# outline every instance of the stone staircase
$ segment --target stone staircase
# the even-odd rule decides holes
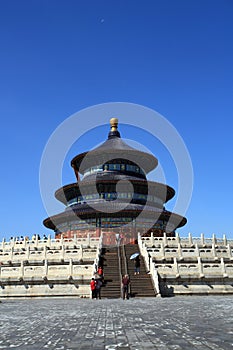
[[[121,296],[121,281],[119,268],[119,264],[117,247],[113,247],[115,248],[105,248],[103,249],[102,260],[104,275],[104,281],[103,285],[101,289],[101,297],[104,298],[120,298]]]
[[[155,297],[156,293],[154,289],[150,275],[147,272],[143,257],[141,255],[140,258],[140,274],[138,275],[134,275],[134,260],[130,260],[130,256],[134,253],[136,252],[140,252],[139,248],[137,244],[133,245],[129,244],[124,246],[127,264],[128,272],[130,278],[131,284],[131,297]],[[123,247],[120,248],[123,249]]]
[[[144,261],[142,255],[140,258],[141,263],[139,275],[134,275],[134,260],[130,260],[130,256],[135,252],[139,252],[139,248],[137,244],[132,245],[128,244],[120,247],[120,257],[121,271],[122,275],[128,272],[130,279],[131,283],[130,290],[131,297],[155,297],[156,294],[154,290],[150,275],[147,273]],[[114,248],[105,248],[103,252],[103,256],[102,260],[104,271],[104,283],[101,292],[101,298],[121,298],[121,281],[119,267],[118,252],[117,247]],[[124,255],[127,259],[125,261]]]

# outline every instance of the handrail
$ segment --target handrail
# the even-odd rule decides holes
[[[125,245],[122,246],[123,256],[124,262],[125,274],[128,274],[128,268],[126,256],[125,249]]]
[[[122,275],[121,262],[120,249],[119,245],[117,245],[118,259],[119,269],[120,285],[120,290],[122,295],[122,285],[121,287],[122,281]]]
[[[128,270],[127,257],[126,259],[125,245],[122,245],[123,256],[124,260],[125,274],[127,274],[129,276]],[[131,284],[129,284],[128,288],[128,292],[130,296],[131,294]]]
[[[101,232],[101,235],[99,239],[99,245],[97,251],[96,262],[93,264],[97,264],[99,267],[100,261],[100,259],[103,247],[103,236]]]

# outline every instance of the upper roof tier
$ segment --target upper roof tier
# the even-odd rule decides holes
[[[98,147],[88,152],[81,153],[73,158],[71,162],[71,166],[77,171],[82,174],[88,169],[94,166],[102,165],[115,159],[120,159],[128,161],[132,164],[133,163],[137,164],[146,174],[151,171],[157,166],[158,162],[157,158],[151,154],[136,149],[130,146],[122,140],[120,134],[118,130],[118,119],[113,117],[110,121],[111,127],[110,131],[108,135],[108,139]]]

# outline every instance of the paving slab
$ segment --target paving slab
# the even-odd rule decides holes
[[[37,350],[41,349],[58,350],[129,350],[144,350],[148,349],[163,350],[228,350],[233,349],[233,296],[181,296],[169,298],[133,298],[128,300],[114,299],[91,300],[87,299],[63,298],[54,298],[2,300],[0,304],[0,349]]]

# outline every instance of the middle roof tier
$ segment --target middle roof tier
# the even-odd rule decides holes
[[[88,177],[88,181],[79,181],[75,183],[69,184],[58,189],[55,193],[55,198],[67,206],[69,202],[76,199],[77,203],[88,197],[95,199],[108,199],[108,196],[102,196],[105,194],[114,194],[114,196],[109,196],[109,200],[129,198],[132,193],[132,199],[139,199],[140,197],[146,201],[164,204],[175,196],[175,192],[173,188],[164,184],[134,177],[111,172],[97,174],[93,179],[93,176]],[[128,197],[124,197],[124,195],[128,195]]]

